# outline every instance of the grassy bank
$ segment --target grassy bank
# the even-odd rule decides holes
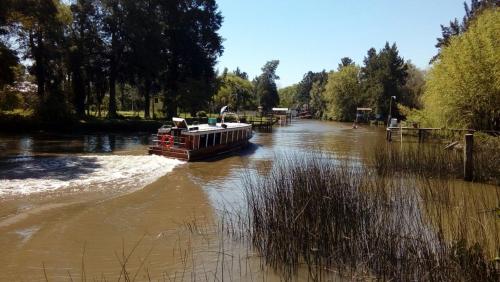
[[[411,172],[425,177],[462,179],[464,172],[464,158],[462,150],[446,150],[441,147],[436,145],[422,146],[407,144],[402,147],[398,145],[393,146],[390,144],[387,146],[375,149],[371,154],[371,166],[381,175],[388,176],[394,173]],[[473,161],[474,165],[474,181],[500,185],[500,157],[499,142],[498,138],[492,138],[485,140],[477,140],[474,145]]]
[[[307,267],[312,280],[321,280],[330,272],[359,273],[387,280],[407,281],[418,280],[441,281],[497,281],[500,277],[495,260],[500,254],[500,223],[494,210],[498,208],[500,189],[485,186],[471,194],[469,188],[460,187],[459,182],[447,179],[431,180],[420,174],[406,171],[394,172],[391,178],[370,172],[372,168],[353,167],[346,164],[336,165],[324,155],[310,155],[306,157],[280,157],[267,175],[247,178],[246,193],[248,216],[239,229],[249,231],[248,238],[267,263],[291,280],[300,267]]]

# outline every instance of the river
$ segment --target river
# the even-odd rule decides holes
[[[148,134],[134,134],[51,135],[47,134],[17,135],[0,135],[0,280],[45,281],[45,275],[51,281],[87,278],[115,280],[123,275],[121,262],[127,261],[128,275],[137,276],[136,280],[180,280],[181,274],[185,280],[206,280],[202,276],[219,267],[221,258],[216,236],[209,230],[223,204],[228,204],[236,209],[240,209],[242,196],[242,175],[248,172],[262,170],[278,156],[314,151],[325,151],[333,154],[340,160],[347,160],[353,163],[365,162],[368,148],[385,141],[383,128],[364,126],[353,130],[350,124],[329,122],[294,120],[292,125],[274,128],[272,132],[255,132],[251,146],[240,153],[216,160],[188,163],[147,154]],[[229,280],[248,280],[248,261],[241,267],[242,257],[256,256],[234,245],[237,250],[231,257],[231,266],[239,259],[239,279],[233,277]],[[280,279],[271,272],[268,277],[274,277]],[[201,277],[193,277],[192,271]]]

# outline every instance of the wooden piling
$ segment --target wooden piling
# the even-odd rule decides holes
[[[391,129],[387,128],[386,133],[386,137],[387,141],[391,142],[392,140],[392,133]]]
[[[467,181],[472,181],[473,179],[473,134],[466,134],[465,137],[464,159],[464,180]]]

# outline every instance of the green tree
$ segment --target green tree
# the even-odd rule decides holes
[[[297,101],[296,99],[298,92],[298,86],[299,85],[295,84],[290,86],[282,88],[278,90],[279,98],[280,101],[279,106],[283,107],[292,108],[296,108],[299,106]]]
[[[162,36],[162,29],[161,22],[157,14],[160,4],[158,1],[125,1],[126,17],[124,21],[124,30],[125,44],[127,47],[124,57],[124,62],[131,73],[132,78],[130,82],[135,84],[144,98],[144,117],[150,118],[150,100],[151,92],[156,88],[159,83],[160,74],[163,69],[160,59],[164,50],[164,40]]]
[[[102,31],[98,28],[102,25],[102,17],[98,10],[100,9],[96,1],[88,0],[79,0],[71,5],[72,18],[72,22],[69,26],[68,38],[67,42],[69,71],[71,75],[71,79],[73,94],[73,104],[78,117],[82,118],[85,114],[85,101],[90,99],[90,85],[98,85],[94,74],[102,74],[104,66],[103,58],[104,48],[104,44],[99,34]]]
[[[325,71],[315,73],[315,72],[310,71],[305,74],[304,74],[303,78],[298,84],[298,93],[296,99],[301,105],[301,106],[305,104],[309,106],[311,97],[311,92],[310,94],[313,84],[318,80],[325,81],[327,75]]]
[[[258,98],[259,96],[260,104],[263,107],[264,111],[270,111],[271,109],[279,104],[279,97],[277,87],[275,81],[280,78],[276,75],[276,70],[279,64],[279,60],[273,60],[267,62],[262,68],[262,73],[256,80],[256,91]]]
[[[431,63],[439,58],[442,48],[448,46],[450,42],[452,37],[457,36],[465,32],[468,28],[470,24],[478,14],[480,14],[483,10],[500,6],[500,0],[472,0],[470,5],[464,2],[464,6],[465,14],[463,18],[461,24],[456,18],[450,22],[448,26],[441,25],[442,37],[438,38],[435,47],[438,48],[438,54],[431,59]]]
[[[65,66],[65,29],[71,20],[71,15],[69,7],[59,1],[53,0],[36,1],[34,0],[22,0],[14,2],[16,11],[20,16],[18,21],[20,34],[21,44],[27,51],[26,57],[32,60],[33,64],[30,68],[30,72],[36,77],[37,91],[40,101],[40,106],[37,112],[42,118],[51,119],[62,119],[67,118],[70,113],[69,105],[66,102],[67,98],[62,87],[66,75]]]
[[[310,109],[314,117],[318,118],[322,118],[326,108],[325,90],[327,79],[323,80],[325,81],[318,80],[314,82],[310,91],[310,95],[311,99],[310,104]]]
[[[245,72],[240,70],[238,66],[235,71],[233,73],[237,76],[243,79],[248,80],[248,74]]]
[[[19,63],[19,59],[17,56],[17,52],[11,48],[9,45],[7,36],[12,28],[12,24],[9,18],[11,15],[13,7],[13,3],[9,0],[5,0],[2,4],[2,9],[0,9],[0,91],[4,85],[13,83],[15,79],[15,68]]]
[[[248,80],[242,78],[235,73],[229,73],[222,77],[221,76],[222,84],[217,93],[214,97],[214,101],[216,108],[220,108],[226,105],[229,105],[231,109],[237,111],[241,109],[256,109],[256,100],[254,96],[254,92],[252,83]]]
[[[125,10],[126,4],[124,0],[101,0],[103,13],[103,28],[104,42],[106,42],[107,47],[107,51],[106,55],[108,64],[109,90],[109,100],[108,117],[116,117],[116,84],[120,72],[123,71],[123,56],[125,48],[124,28],[123,26],[127,15]]]
[[[405,101],[403,87],[406,83],[407,75],[407,67],[403,58],[399,56],[396,44],[391,45],[387,42],[385,46],[378,54],[373,47],[369,50],[367,55],[364,60],[364,66],[361,71],[361,75],[364,88],[364,99],[368,105],[374,108],[377,114],[381,117],[387,117],[392,112],[393,116],[398,116],[397,109],[393,108],[392,111],[389,110],[391,96],[395,96],[397,101]]]
[[[216,91],[217,86],[214,68],[218,57],[223,53],[222,39],[218,32],[221,26],[223,18],[219,11],[215,0],[202,0],[198,1],[180,0],[160,1],[160,17],[165,28],[163,32],[165,36],[164,41],[166,49],[162,61],[165,67],[161,81],[164,92],[167,117],[174,116],[179,105],[193,114],[197,111],[206,107],[208,102]]]
[[[338,70],[339,70],[343,67],[349,66],[351,65],[355,65],[354,61],[350,58],[349,57],[345,57],[341,59],[341,63],[338,66]]]
[[[492,8],[481,13],[475,20],[471,22],[467,31],[460,35],[452,38],[448,46],[443,48],[439,59],[434,65],[430,72],[424,97],[425,116],[430,124],[437,126],[457,127],[490,130],[500,130],[500,70],[500,46],[498,36],[500,28],[500,8]]]
[[[336,72],[331,72],[328,76],[328,81],[325,88],[325,99],[327,104],[326,109],[325,118],[340,121],[351,121],[355,119],[356,109],[362,102],[362,90],[359,75],[361,69],[355,65],[350,64],[342,67]]]
[[[425,86],[425,73],[414,65],[409,60],[406,65],[409,66],[407,70],[408,74],[405,85],[403,87],[403,92],[406,94],[401,98],[405,100],[399,101],[397,102],[404,105],[410,108],[418,109],[422,109],[422,103],[421,99],[424,92]]]

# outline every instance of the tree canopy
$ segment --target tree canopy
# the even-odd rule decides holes
[[[442,49],[439,59],[430,71],[423,100],[427,122],[441,126],[496,130],[500,130],[500,42],[497,34],[500,29],[500,12],[498,7],[484,11],[470,24],[467,31],[460,35],[453,37],[448,45]]]
[[[362,92],[359,75],[361,68],[351,63],[349,64],[343,64],[338,71],[333,71],[328,76],[328,81],[325,87],[325,93],[324,95],[327,102],[327,107],[325,115],[325,118],[343,121],[350,121],[355,119],[356,109],[362,102],[361,92]]]
[[[262,106],[265,111],[269,111],[280,103],[280,99],[276,84],[276,80],[280,78],[276,73],[277,68],[279,64],[279,60],[271,60],[266,63],[262,68],[262,74],[256,78],[255,83],[255,87],[257,95],[259,98],[260,106]]]
[[[247,79],[242,78],[240,73],[235,72],[233,73],[227,73],[222,75],[221,80],[221,85],[217,93],[214,97],[215,107],[220,108],[224,106],[229,105],[232,110],[237,111],[242,109],[246,109],[253,110],[257,107],[256,102],[256,97],[254,97],[254,91],[252,83]]]
[[[49,114],[48,118],[64,118],[61,112],[74,113],[79,117],[84,117],[90,106],[95,104],[99,109],[106,99],[108,116],[115,117],[117,108],[116,93],[117,83],[123,90],[125,84],[135,87],[143,98],[145,117],[150,117],[150,95],[161,94],[166,101],[164,111],[168,116],[176,115],[178,107],[193,112],[205,108],[216,91],[217,82],[214,68],[218,57],[223,53],[222,38],[218,33],[223,20],[215,0],[201,0],[197,1],[183,0],[164,1],[156,0],[143,1],[121,0],[77,0],[70,3],[60,0],[21,0],[17,1],[5,0],[0,11],[0,61],[1,83],[13,82],[11,67],[17,64],[21,55],[32,63],[29,70],[36,80],[41,112]],[[5,37],[15,37],[20,44],[14,49],[8,48]]]
[[[405,85],[408,74],[406,64],[403,58],[399,56],[399,52],[395,43],[391,45],[387,42],[384,48],[378,52],[373,48],[369,50],[364,60],[364,65],[361,71],[361,75],[365,97],[365,103],[369,106],[375,109],[376,113],[382,117],[387,117],[391,111],[389,108],[391,96],[395,96],[397,100],[404,100],[404,95],[403,86]],[[393,111],[396,109],[392,109],[392,113],[398,115]]]

